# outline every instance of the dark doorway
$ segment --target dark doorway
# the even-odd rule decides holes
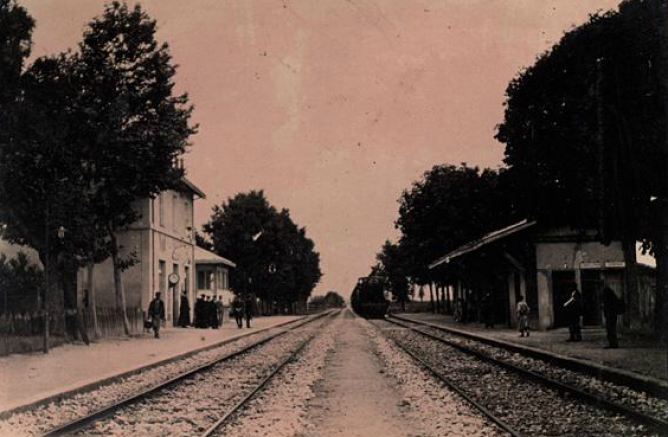
[[[571,270],[564,271],[552,271],[552,290],[553,300],[554,322],[554,327],[563,327],[568,325],[567,311],[563,307],[564,303],[568,301],[572,292],[572,287],[575,282],[575,272]]]
[[[599,270],[582,270],[581,273],[583,304],[583,309],[584,313],[583,318],[583,324],[587,326],[600,325],[601,323],[601,314],[599,297],[603,282]]]

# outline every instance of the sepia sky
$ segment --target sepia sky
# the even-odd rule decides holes
[[[324,276],[315,293],[337,290],[347,298],[358,276],[366,275],[385,239],[399,236],[394,227],[400,194],[434,164],[447,163],[496,167],[502,164],[503,147],[493,139],[495,126],[502,121],[504,94],[508,81],[560,38],[564,31],[587,20],[588,14],[616,7],[618,0],[301,0],[153,0],[141,2],[148,14],[159,22],[158,39],[169,43],[175,63],[180,65],[176,79],[178,92],[188,92],[195,107],[194,120],[201,126],[186,160],[188,177],[209,195],[197,203],[196,224],[207,222],[213,206],[241,191],[263,188],[271,204],[289,209],[296,223],[306,227],[320,254]],[[53,54],[76,46],[88,21],[102,12],[103,0],[19,0],[36,20],[33,56]]]

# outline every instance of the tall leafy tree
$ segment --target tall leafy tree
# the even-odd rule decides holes
[[[234,260],[237,265],[236,274],[232,276],[231,285],[235,294],[251,293],[267,302],[274,302],[284,305],[291,304],[307,298],[320,279],[319,254],[315,251],[313,241],[306,237],[306,230],[297,226],[292,220],[288,210],[278,211],[269,203],[261,190],[238,194],[220,206],[215,206],[211,219],[204,227],[204,232],[210,236],[216,253]]]
[[[197,129],[189,123],[193,107],[189,105],[187,95],[174,95],[174,77],[176,73],[167,44],[160,44],[155,40],[156,24],[138,5],[131,9],[124,4],[114,2],[107,5],[102,15],[90,22],[79,47],[78,66],[80,120],[84,130],[86,162],[85,171],[97,223],[107,234],[109,241],[108,250],[113,262],[115,288],[118,307],[122,309],[125,331],[129,334],[129,324],[125,310],[125,298],[121,273],[133,262],[132,257],[120,250],[117,237],[119,231],[138,219],[138,212],[131,206],[135,200],[155,196],[163,190],[175,187],[184,172],[174,165],[176,159],[186,151],[189,136]]]
[[[403,312],[405,310],[405,304],[408,299],[409,292],[408,265],[407,254],[399,244],[393,243],[387,240],[376,257],[381,266],[387,281],[389,290],[397,301],[401,303]]]
[[[509,168],[507,174],[520,210],[544,223],[598,229],[601,241],[622,240],[630,273],[627,283],[631,299],[635,299],[635,241],[643,241],[647,249],[655,251],[659,267],[658,284],[658,305],[665,301],[668,275],[663,258],[668,256],[659,231],[668,216],[663,218],[654,199],[665,199],[668,192],[668,155],[666,151],[666,115],[667,97],[665,88],[666,62],[661,46],[665,45],[666,7],[664,0],[629,0],[621,3],[619,11],[592,16],[587,23],[565,34],[561,41],[512,81],[508,87],[504,122],[498,128],[497,138],[506,145],[505,161]]]
[[[88,182],[84,176],[80,142],[80,126],[76,106],[78,87],[76,83],[73,59],[65,54],[54,58],[39,58],[20,78],[20,97],[12,107],[12,114],[8,119],[7,136],[0,146],[0,221],[5,225],[4,238],[13,243],[30,246],[36,250],[45,268],[48,282],[43,299],[47,317],[50,309],[64,306],[76,308],[76,287],[65,287],[73,282],[80,261],[94,258],[100,246],[105,244],[104,235],[95,225],[89,198],[84,195],[88,188]],[[48,351],[49,324],[45,322],[45,351]]]
[[[215,252],[234,261],[237,266],[235,273],[231,278],[230,285],[235,294],[252,293],[262,298],[264,291],[262,283],[266,283],[269,267],[274,260],[275,252],[275,245],[271,238],[264,235],[267,229],[271,227],[277,216],[277,211],[266,199],[262,191],[251,191],[247,193],[240,193],[221,205],[214,206],[212,217],[203,227],[204,233],[208,235],[213,243],[213,248]]]
[[[14,0],[0,0],[0,85],[0,124],[0,135],[7,134],[7,119],[11,114],[11,106],[19,95],[20,81],[26,59],[30,54],[32,42],[32,32],[34,28],[34,19]]]
[[[433,279],[428,270],[427,266],[444,253],[461,245],[515,219],[512,203],[498,173],[490,169],[482,170],[462,164],[461,166],[445,165],[435,166],[424,174],[423,179],[415,182],[410,190],[404,191],[399,201],[399,217],[395,225],[402,233],[400,246],[406,254],[406,259],[412,260],[407,267],[407,273],[419,285],[430,284]]]

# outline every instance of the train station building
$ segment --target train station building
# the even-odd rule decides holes
[[[534,221],[525,220],[507,227],[491,232],[448,253],[433,262],[429,267],[436,275],[440,274],[450,279],[449,292],[454,301],[467,301],[470,308],[478,306],[482,295],[489,294],[493,302],[495,323],[516,326],[516,304],[519,297],[524,296],[531,309],[531,326],[542,330],[566,326],[567,320],[563,305],[569,298],[574,283],[582,293],[584,310],[583,323],[590,326],[600,325],[603,321],[600,302],[600,294],[603,286],[608,286],[627,303],[627,312],[620,323],[635,330],[651,330],[653,325],[654,291],[653,268],[638,264],[638,295],[630,297],[623,283],[626,267],[621,243],[615,240],[606,246],[597,240],[595,231],[580,231],[562,227],[545,227]]]
[[[183,176],[176,189],[163,191],[153,199],[148,198],[135,201],[134,206],[141,216],[138,220],[118,234],[122,257],[135,259],[135,263],[122,273],[122,278],[126,301],[126,307],[134,325],[142,321],[135,320],[147,311],[155,292],[161,292],[162,299],[165,304],[166,324],[173,327],[177,324],[179,315],[180,295],[185,292],[192,307],[195,295],[196,249],[194,223],[194,201],[205,198],[205,193]],[[116,308],[116,302],[112,260],[108,259],[103,262],[95,265],[94,269],[86,268],[80,269],[77,283],[83,308],[91,301],[90,296],[94,296],[96,308],[107,309]]]

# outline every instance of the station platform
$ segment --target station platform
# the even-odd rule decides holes
[[[298,316],[273,316],[254,318],[250,329],[245,328],[239,329],[232,320],[226,319],[220,329],[166,328],[161,330],[159,339],[155,339],[152,331],[136,337],[115,339],[105,339],[94,342],[87,346],[82,343],[67,344],[53,349],[47,354],[40,353],[16,354],[0,358],[0,416],[9,411],[40,403],[45,400],[67,393],[75,392],[105,380],[190,353],[213,346],[219,343],[286,323],[301,317]]]
[[[602,366],[645,379],[655,380],[659,384],[668,386],[668,355],[666,345],[647,336],[618,333],[619,349],[606,349],[607,342],[605,328],[582,328],[583,342],[568,342],[568,328],[562,328],[545,331],[531,331],[530,337],[519,337],[518,330],[501,327],[486,329],[480,323],[456,323],[451,316],[429,313],[395,313],[399,317],[430,323],[465,332],[486,339],[495,340],[542,351],[552,357],[577,360],[587,363],[593,367]]]

